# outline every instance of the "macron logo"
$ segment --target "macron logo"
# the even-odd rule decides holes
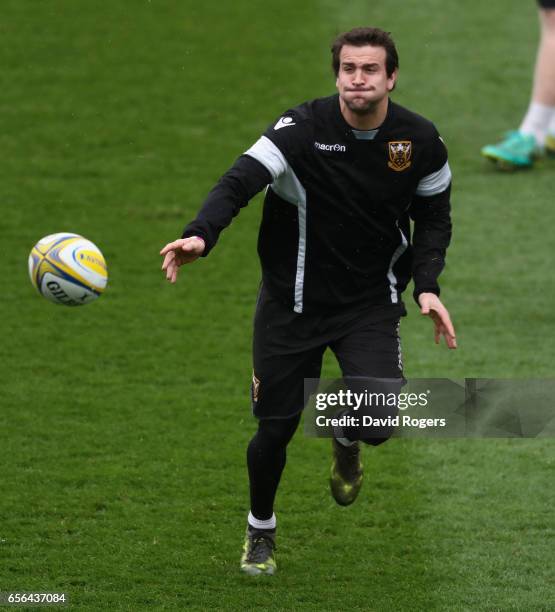
[[[320,150],[326,151],[345,152],[346,152],[346,146],[344,145],[336,144],[330,145],[332,144],[323,144],[318,142],[314,142],[315,147]]]
[[[295,122],[294,122],[292,117],[286,117],[281,117],[278,121],[274,127],[274,130],[278,130],[284,127],[295,125]]]

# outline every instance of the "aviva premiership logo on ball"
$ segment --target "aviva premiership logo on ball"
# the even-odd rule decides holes
[[[38,291],[46,298],[54,303],[70,306],[78,306],[94,301],[102,294],[106,286],[108,277],[106,263],[101,252],[95,244],[79,235],[70,233],[57,233],[42,238],[33,248],[29,256],[28,264],[31,281]]]

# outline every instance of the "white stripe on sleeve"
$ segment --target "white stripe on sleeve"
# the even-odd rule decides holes
[[[284,173],[288,167],[288,163],[279,148],[269,139],[265,136],[261,136],[258,141],[244,153],[255,159],[265,166],[274,180]]]
[[[277,146],[267,137],[263,136],[245,153],[261,163],[268,169],[274,180],[270,188],[275,194],[284,200],[296,206],[298,210],[298,220],[299,230],[297,260],[297,265],[295,278],[294,305],[294,312],[303,313],[304,280],[305,276],[306,250],[306,227],[307,223],[306,190]]]
[[[426,197],[432,196],[442,192],[449,186],[452,177],[448,162],[447,161],[441,169],[421,179],[416,190],[416,195]]]

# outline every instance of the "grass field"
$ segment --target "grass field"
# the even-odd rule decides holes
[[[408,300],[410,315],[401,325],[406,371],[410,377],[485,377],[550,378],[554,371],[553,191],[555,162],[515,175],[498,175],[479,158],[479,148],[518,124],[527,104],[538,32],[534,3],[511,0],[452,2],[420,0],[339,3],[331,0],[203,3],[173,0],[3,0],[1,17],[0,188],[3,262],[1,404],[0,591],[66,591],[74,609],[99,610],[183,609],[194,610],[554,610],[554,440],[394,440],[366,454],[367,480],[359,502],[348,510],[335,506],[327,491],[328,441],[295,436],[277,502],[279,574],[273,579],[252,579],[239,574],[238,563],[248,503],[244,453],[255,427],[249,404],[251,321],[259,275],[255,246],[261,206],[260,195],[238,217],[209,258],[184,270],[176,287],[166,283],[160,271],[159,248],[179,235],[213,183],[283,110],[307,99],[333,92],[328,46],[335,33],[359,24],[375,24],[393,32],[401,56],[401,75],[394,99],[433,119],[448,145],[453,173],[454,238],[441,286],[457,328],[460,349],[452,353],[433,344],[431,326]],[[80,309],[57,307],[36,296],[26,275],[27,253],[40,237],[60,230],[82,233],[100,246],[109,264],[109,291],[96,304]],[[328,358],[324,375],[336,376],[338,367]]]

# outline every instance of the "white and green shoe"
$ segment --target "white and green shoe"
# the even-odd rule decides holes
[[[483,147],[481,151],[482,155],[496,164],[499,169],[504,170],[512,170],[532,167],[535,159],[540,156],[541,152],[537,146],[535,138],[531,135],[523,134],[518,131],[509,131],[501,142]]]

